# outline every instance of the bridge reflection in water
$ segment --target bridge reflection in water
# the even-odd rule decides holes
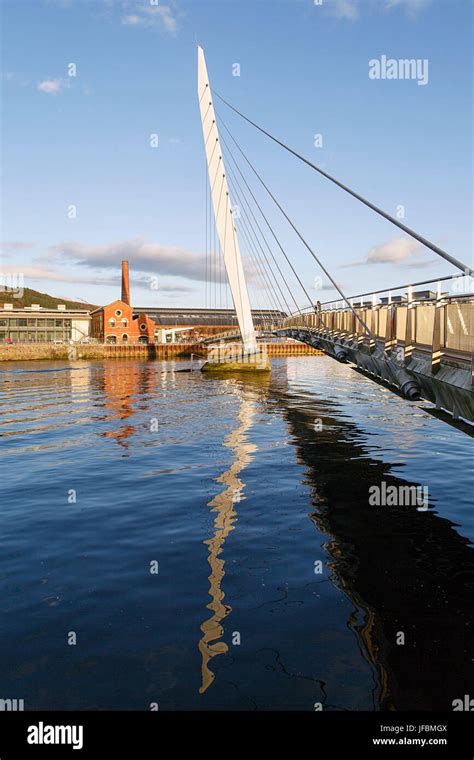
[[[453,522],[430,509],[426,511],[411,507],[371,507],[368,502],[368,488],[383,481],[388,485],[419,485],[395,475],[393,464],[371,457],[365,446],[357,442],[362,437],[356,423],[340,419],[336,405],[332,413],[331,403],[306,399],[286,405],[285,412],[298,457],[306,467],[315,509],[310,516],[318,531],[331,537],[325,546],[333,583],[342,590],[354,604],[354,612],[347,623],[359,639],[362,651],[375,670],[377,683],[374,708],[384,710],[451,710],[452,700],[472,690],[474,671],[474,610],[472,604],[474,585],[474,553],[469,541],[458,533]],[[322,431],[315,436],[313,425],[315,416],[322,419]],[[406,645],[398,646],[396,642],[399,631],[405,633]],[[448,512],[450,504],[441,505]]]
[[[26,425],[30,441],[41,441],[42,425],[54,426],[58,447],[42,461],[52,461],[79,436],[88,435],[73,463],[80,466],[85,490],[97,463],[110,474],[106,483],[95,479],[89,497],[102,493],[97,509],[82,511],[74,532],[79,554],[89,557],[71,576],[73,607],[85,588],[96,588],[107,603],[98,605],[94,594],[87,595],[86,635],[101,638],[112,616],[124,614],[133,627],[117,628],[117,648],[134,662],[117,673],[116,661],[94,653],[96,679],[81,680],[82,660],[71,666],[70,677],[77,686],[72,697],[60,690],[60,656],[51,674],[21,684],[31,705],[56,705],[59,698],[72,707],[143,708],[142,694],[152,685],[162,704],[181,709],[311,709],[315,699],[326,709],[451,709],[452,700],[472,692],[474,673],[473,611],[474,553],[466,537],[472,524],[467,495],[470,481],[461,457],[467,457],[467,436],[446,429],[415,408],[328,358],[274,360],[271,378],[212,379],[198,373],[178,374],[176,365],[152,362],[110,362],[66,372],[16,375],[9,397],[22,409],[32,393],[36,398],[35,421],[15,421],[11,410],[4,412],[3,438],[11,450]],[[428,483],[434,500],[426,512],[408,507],[373,507],[368,504],[368,487],[382,482],[398,486]],[[174,585],[152,585],[140,599],[141,621],[136,618],[136,595],[143,586],[143,559],[154,555],[156,542]],[[189,462],[203,467],[222,488],[211,501],[189,493]],[[29,531],[14,529],[23,552],[38,535],[37,513],[29,509]],[[231,632],[223,627],[236,618],[235,630],[246,630],[245,645],[228,657]],[[230,417],[232,429],[221,426],[212,434],[207,416],[210,408]],[[127,582],[103,572],[104,551],[110,566],[128,567]],[[123,475],[145,473],[127,494],[130,504],[124,504]],[[176,506],[185,493],[193,520],[185,521]],[[16,670],[4,667],[5,688],[17,687]],[[52,637],[57,624],[49,610],[40,620]],[[12,663],[23,662],[25,642],[19,635]],[[59,572],[66,573],[72,556],[69,536]],[[313,557],[322,558],[324,584],[312,572]],[[35,594],[34,573],[21,581],[24,594]],[[239,572],[226,573],[225,550],[238,562]],[[447,484],[437,463],[457,465]],[[225,465],[209,464],[208,445],[214,454],[224,454]],[[160,435],[150,437],[150,418],[160,418]],[[212,536],[203,508],[208,500],[213,520]],[[123,516],[134,541],[123,542]],[[136,651],[148,658],[146,668],[137,667]],[[30,654],[31,667],[41,669],[41,660]],[[396,645],[397,632],[405,632],[406,644]],[[31,462],[36,455],[20,447],[19,452]],[[112,485],[116,505],[106,507]],[[116,693],[102,691],[107,683],[116,684]],[[46,500],[51,498],[50,484],[42,484]],[[55,398],[56,414],[51,418],[50,398]],[[438,447],[445,455],[429,462]],[[12,610],[19,594],[7,597]],[[47,560],[49,544],[45,537],[43,555]],[[321,429],[315,433],[314,419],[321,419]],[[175,469],[170,474],[169,459],[172,455]],[[72,436],[71,420],[79,424]],[[371,419],[374,401],[380,406]],[[172,527],[177,539],[168,540]],[[238,504],[245,497],[245,512]]]
[[[235,505],[242,500],[245,483],[239,478],[240,472],[251,462],[257,446],[248,442],[247,433],[252,425],[256,409],[255,400],[242,395],[239,412],[237,419],[239,424],[226,438],[224,446],[231,450],[234,458],[230,466],[217,480],[225,486],[224,490],[210,501],[209,505],[216,514],[214,522],[214,535],[203,542],[208,546],[208,562],[211,569],[209,593],[211,601],[207,606],[213,613],[201,626],[202,637],[199,643],[199,648],[202,658],[202,684],[199,691],[202,695],[213,682],[215,676],[208,665],[214,656],[228,652],[228,646],[221,639],[224,632],[221,624],[231,611],[231,606],[223,602],[225,595],[221,585],[225,575],[225,559],[220,556],[223,552],[226,538],[235,527],[237,516]]]
[[[202,635],[198,645],[201,661],[199,695],[208,697],[218,684],[211,666],[213,658],[228,653],[223,623],[233,610],[230,603],[225,601],[225,542],[237,526],[239,502],[244,499],[246,486],[242,472],[259,452],[248,436],[263,406],[271,403],[271,414],[283,415],[299,462],[304,466],[313,504],[308,516],[316,528],[316,545],[325,536],[326,565],[332,585],[341,590],[353,605],[346,624],[358,639],[360,651],[372,668],[374,676],[373,708],[382,710],[451,709],[451,701],[469,692],[473,678],[474,646],[470,632],[474,627],[472,596],[474,584],[474,551],[452,521],[432,510],[419,511],[414,507],[369,507],[368,488],[383,481],[388,485],[407,486],[419,485],[396,474],[393,463],[372,454],[373,448],[363,444],[364,434],[355,421],[341,415],[341,405],[326,389],[320,397],[316,393],[298,392],[298,384],[287,380],[288,362],[276,362],[271,378],[226,379],[226,385],[238,400],[236,424],[222,444],[232,455],[230,466],[215,479],[224,487],[208,504],[214,514],[213,535],[205,540],[210,568],[208,616],[200,626]],[[157,373],[155,363],[137,363],[134,367],[106,364],[101,382],[108,422],[112,420],[116,430],[105,434],[127,450],[138,428],[130,422],[146,398],[155,396],[158,386],[165,387],[167,374]],[[312,646],[311,637],[298,639],[298,668],[308,681],[331,671],[332,652]],[[415,430],[405,426],[391,430],[391,447],[396,450],[414,449],[420,444]],[[323,709],[338,709],[330,695],[339,689],[333,678],[345,680],[344,672],[320,679]],[[346,383],[347,369],[330,361],[325,379],[333,391],[339,378]],[[302,613],[310,630],[316,610],[309,597],[302,597]],[[395,640],[399,631],[405,632],[406,644],[398,647]],[[196,373],[193,379],[213,386],[215,382]],[[237,665],[231,667],[233,680],[241,680]],[[315,434],[314,418],[321,419],[322,429]],[[285,621],[286,636],[292,637],[291,622]],[[289,659],[289,654],[280,647],[281,658]],[[266,690],[262,683],[257,684],[256,691]],[[448,502],[440,510],[449,512]],[[247,524],[240,524],[245,536]],[[284,505],[274,505],[280,512]]]

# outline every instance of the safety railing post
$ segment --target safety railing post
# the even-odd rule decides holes
[[[441,367],[441,360],[443,355],[442,344],[442,326],[444,322],[446,309],[441,297],[441,290],[440,283],[438,283],[437,296],[433,326],[432,348],[431,357],[431,370],[433,375],[436,375],[439,371]]]
[[[416,334],[416,303],[413,302],[413,296],[412,287],[409,285],[408,292],[408,300],[406,320],[405,345],[404,356],[404,361],[405,365],[409,364],[412,358],[415,344]]]

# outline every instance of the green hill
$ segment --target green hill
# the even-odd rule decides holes
[[[15,308],[29,306],[33,304],[37,304],[45,308],[55,309],[58,304],[64,304],[66,308],[75,309],[87,309],[91,310],[97,308],[95,305],[76,301],[69,300],[48,295],[29,288],[24,287],[22,297],[18,298],[13,296],[12,292],[0,292],[0,305],[7,303],[13,303]]]

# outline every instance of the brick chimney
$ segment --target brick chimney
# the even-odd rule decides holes
[[[128,261],[124,260],[122,262],[122,289],[121,300],[130,306],[130,293],[129,270],[129,266]]]

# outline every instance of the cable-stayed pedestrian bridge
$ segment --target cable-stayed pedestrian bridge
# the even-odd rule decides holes
[[[206,157],[206,307],[230,299],[236,311],[238,329],[210,338],[209,343],[239,342],[242,356],[251,362],[259,353],[259,339],[269,335],[295,339],[319,349],[339,361],[348,363],[375,380],[383,382],[409,399],[426,399],[452,415],[474,422],[472,359],[474,319],[473,269],[309,160],[244,114],[212,89],[209,82],[203,51],[198,48],[198,94]],[[350,296],[345,293],[323,260],[295,223],[215,108],[215,99],[262,135],[416,242],[421,250],[433,253],[444,267],[448,264],[452,272],[432,279]],[[299,272],[293,244],[290,253],[268,210],[268,205],[275,209],[281,222],[289,226],[297,244],[310,258],[319,282],[319,291],[332,290],[337,300],[323,303],[311,297],[306,277]],[[259,332],[255,328],[253,316],[261,306],[265,298],[265,310],[285,315],[273,320],[259,319]],[[217,355],[216,363],[224,370],[227,362]],[[233,360],[226,365],[233,368],[239,365]],[[225,138],[217,128],[223,127]]]

